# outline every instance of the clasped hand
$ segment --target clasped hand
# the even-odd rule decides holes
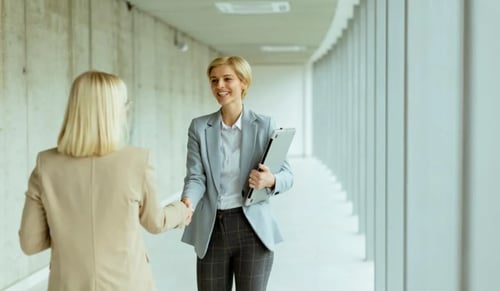
[[[254,169],[250,172],[248,181],[249,185],[249,187],[258,190],[268,187],[266,188],[274,189],[275,183],[275,176],[273,175],[268,167],[264,165],[259,163],[258,168],[259,169]]]
[[[181,200],[190,211],[190,212],[186,219],[185,223],[186,227],[191,222],[194,210],[192,206],[192,204],[189,198],[185,197],[184,196]]]

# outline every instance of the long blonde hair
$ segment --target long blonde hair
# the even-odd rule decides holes
[[[118,77],[108,73],[96,71],[87,71],[77,77],[74,81],[72,85],[62,126],[58,139],[58,151],[64,154],[76,157],[97,156],[108,154],[119,149],[125,142],[127,130],[127,120],[126,115],[128,99],[126,84]]]

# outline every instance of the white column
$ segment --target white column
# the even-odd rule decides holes
[[[499,229],[500,211],[500,192],[499,188],[500,160],[500,60],[500,40],[498,36],[498,29],[500,25],[500,2],[491,0],[466,1],[466,21],[467,25],[466,52],[466,103],[466,150],[464,206],[466,231],[464,237],[464,244],[465,267],[462,275],[465,279],[462,291],[500,290],[500,277],[498,272],[500,264],[500,233]]]
[[[387,67],[387,109],[386,114],[387,142],[386,146],[387,154],[387,165],[386,174],[387,186],[386,191],[387,199],[386,203],[387,251],[387,291],[398,291],[405,290],[405,246],[406,195],[405,184],[406,180],[405,157],[406,152],[405,135],[406,110],[405,65],[406,60],[405,49],[405,1],[397,0],[387,0],[387,7]]]
[[[387,290],[388,283],[387,264],[387,231],[386,227],[387,213],[387,197],[386,193],[387,189],[386,175],[387,167],[386,137],[387,131],[386,127],[387,85],[387,4],[387,0],[377,0],[375,9],[376,13],[375,44],[375,262],[375,291],[383,291]]]

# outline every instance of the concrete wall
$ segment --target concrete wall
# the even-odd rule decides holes
[[[375,260],[375,291],[466,291],[500,290],[500,281],[495,272],[500,264],[500,235],[496,223],[500,218],[497,180],[500,169],[500,116],[499,57],[500,43],[494,32],[499,25],[500,5],[498,1],[482,0],[473,1],[393,0],[342,1],[353,5],[342,33],[330,51],[314,63],[314,91],[313,95],[314,151],[336,174],[348,197],[355,204],[354,213],[360,217],[359,233],[366,234],[366,258]],[[325,127],[332,129],[330,137],[322,134]],[[325,149],[324,144],[332,146]]]
[[[21,253],[17,235],[28,177],[34,165],[36,152],[55,146],[71,82],[80,73],[89,69],[103,70],[119,75],[127,83],[130,97],[133,101],[130,118],[131,143],[151,149],[155,158],[161,199],[167,201],[175,198],[181,189],[185,168],[185,155],[188,124],[193,117],[217,110],[218,106],[210,92],[205,73],[206,65],[217,53],[203,44],[188,38],[189,51],[181,52],[174,47],[174,29],[120,0],[75,0],[67,1],[49,0],[29,1],[1,0],[0,16],[0,196],[4,202],[0,204],[0,289],[15,284],[12,290],[23,290],[33,283],[45,288],[48,269],[49,252],[28,257]],[[257,112],[274,116],[278,126],[297,127],[297,135],[289,154],[299,156],[310,153],[309,93],[308,66],[275,66],[253,65],[254,79],[246,104]]]
[[[0,290],[8,286],[47,265],[49,252],[27,257],[20,250],[17,236],[28,176],[34,166],[35,156],[38,151],[55,145],[65,106],[70,85],[75,76],[88,69],[96,69],[118,74],[126,81],[133,104],[132,111],[131,143],[152,149],[159,177],[159,189],[163,199],[181,190],[184,173],[185,155],[188,122],[196,115],[212,111],[217,108],[209,89],[205,74],[205,67],[217,53],[194,40],[186,39],[191,50],[184,53],[177,50],[173,43],[173,28],[133,8],[129,9],[123,0],[77,0],[67,1],[49,0],[29,1],[1,0],[0,11],[0,191]]]

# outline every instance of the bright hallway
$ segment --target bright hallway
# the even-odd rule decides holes
[[[373,262],[364,260],[364,237],[357,232],[357,217],[352,214],[352,205],[346,198],[328,169],[317,160],[312,158],[292,158],[290,162],[295,176],[294,186],[291,190],[273,198],[272,205],[282,230],[285,241],[278,246],[275,255],[275,259],[268,287],[268,291],[373,291]],[[147,235],[147,241],[150,251],[154,276],[160,290],[196,290],[195,271],[195,255],[192,247],[180,242],[181,230],[176,230],[157,236]]]
[[[185,177],[187,132],[191,119],[218,110],[205,72],[210,61],[219,55],[240,55],[250,60],[253,80],[244,104],[256,112],[273,117],[277,126],[297,129],[289,154],[296,176],[294,190],[274,198],[273,206],[286,240],[278,248],[268,291],[500,291],[500,234],[498,230],[500,195],[498,184],[500,169],[500,37],[500,0],[308,0],[264,1],[289,10],[263,15],[222,14],[213,0],[180,1],[176,0],[0,0],[0,214],[0,291],[40,291],[46,283],[51,256],[50,250],[28,256],[21,251],[18,234],[28,178],[35,164],[37,152],[56,146],[72,80],[86,70],[99,70],[118,75],[125,81],[132,106],[128,112],[130,143],[151,150],[158,176],[159,200],[178,199]],[[179,242],[180,230],[153,237],[146,234],[159,291],[194,291],[194,253],[192,248]],[[254,4],[261,1],[233,1]]]

